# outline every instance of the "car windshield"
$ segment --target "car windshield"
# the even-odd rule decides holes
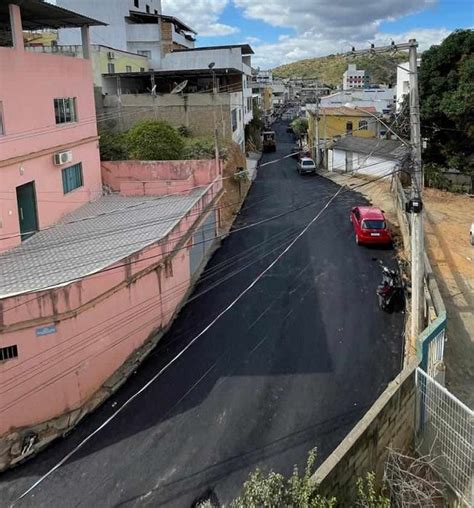
[[[307,161],[302,161],[302,164],[305,165],[313,165],[313,161],[309,160],[305,160]]]
[[[365,229],[384,229],[385,227],[385,222],[382,220],[364,220],[363,223],[362,227]]]

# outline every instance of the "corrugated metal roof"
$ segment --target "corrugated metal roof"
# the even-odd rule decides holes
[[[165,237],[206,192],[207,188],[203,187],[192,191],[186,195],[179,195],[159,197],[125,197],[117,195],[102,196],[99,200],[87,204],[63,218],[59,224],[39,232],[15,248],[0,255],[0,298],[62,285],[94,273],[123,259]]]
[[[346,151],[350,151],[365,154],[380,156],[391,159],[399,159],[403,158],[407,151],[407,147],[397,140],[389,140],[373,138],[365,138],[348,135],[336,140],[333,144],[331,148]]]

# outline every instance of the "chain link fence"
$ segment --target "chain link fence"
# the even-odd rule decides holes
[[[416,437],[416,444],[418,453],[429,456],[433,459],[432,466],[458,497],[461,503],[469,507],[474,506],[474,412],[467,407],[424,371],[418,367],[416,374],[417,408]]]

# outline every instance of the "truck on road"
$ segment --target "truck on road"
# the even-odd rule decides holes
[[[276,151],[276,147],[275,132],[271,130],[267,130],[262,133],[262,140],[263,152],[274,152]]]

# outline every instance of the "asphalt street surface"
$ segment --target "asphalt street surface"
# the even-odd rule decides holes
[[[303,468],[309,450],[318,447],[318,464],[328,456],[397,373],[401,365],[403,313],[387,314],[378,309],[375,291],[381,276],[376,257],[395,267],[393,251],[356,246],[349,218],[349,207],[366,202],[358,192],[342,192],[294,247],[228,312],[175,363],[158,380],[18,505],[36,507],[117,506],[190,507],[195,499],[211,488],[221,503],[234,498],[250,472],[258,466],[289,474],[296,463]],[[245,269],[187,305],[157,349],[121,390],[70,434],[25,464],[0,476],[0,506],[8,506],[129,398],[254,280],[339,189],[337,185],[319,176],[298,176],[294,159],[289,158],[261,168],[236,224],[236,228],[306,205],[310,205],[272,221],[229,235],[210,261],[208,269],[229,260],[224,269],[196,287],[198,294],[226,275],[246,265]],[[289,154],[292,142],[283,124],[276,124],[278,152],[264,155],[263,163]]]

